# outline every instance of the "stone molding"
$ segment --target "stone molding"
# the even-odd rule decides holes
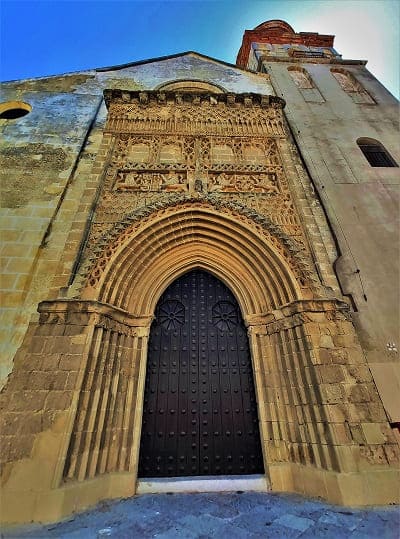
[[[257,333],[269,335],[280,332],[282,330],[296,327],[301,325],[310,320],[308,314],[313,313],[324,313],[329,318],[333,320],[351,320],[350,306],[345,302],[339,299],[332,299],[327,299],[297,300],[265,314],[256,314],[246,316],[246,324],[249,328],[249,330]]]
[[[305,283],[318,293],[322,293],[322,288],[308,255],[292,239],[267,217],[259,214],[254,210],[248,208],[237,202],[225,202],[212,195],[186,196],[174,195],[165,203],[156,203],[135,211],[125,217],[123,221],[116,224],[99,239],[92,251],[93,255],[81,270],[81,274],[85,279],[86,283],[84,287],[94,287],[100,280],[107,264],[122,246],[126,242],[140,229],[144,229],[147,225],[151,230],[152,222],[157,222],[161,216],[165,217],[165,211],[171,211],[171,219],[178,210],[186,209],[194,213],[200,209],[215,209],[229,217],[237,215],[237,219],[243,221],[246,225],[251,227],[258,226],[262,228],[265,234],[275,246],[280,245],[284,255],[295,272],[304,279]]]
[[[51,301],[43,301],[38,305],[39,318],[40,324],[77,324],[82,325],[90,323],[100,326],[105,327],[115,324],[115,328],[124,326],[130,329],[149,328],[154,316],[143,316],[137,317],[122,309],[112,305],[93,300],[61,299]]]

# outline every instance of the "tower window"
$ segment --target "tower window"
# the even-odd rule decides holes
[[[302,89],[311,89],[315,87],[310,76],[308,72],[304,68],[295,66],[290,66],[292,67],[288,67],[289,74],[296,85],[297,86]]]
[[[344,92],[345,92],[350,96],[354,103],[359,104],[375,104],[375,102],[361,84],[351,73],[344,69],[340,68],[331,68],[331,73],[338,83]]]
[[[379,141],[373,139],[365,138],[361,138],[357,140],[357,144],[372,167],[398,167],[397,163],[394,160]]]

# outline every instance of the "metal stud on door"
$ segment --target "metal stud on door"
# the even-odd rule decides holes
[[[145,390],[142,434],[139,467],[139,477],[165,477],[211,475],[230,475],[259,473],[264,472],[258,426],[257,410],[247,332],[235,297],[223,283],[206,271],[194,270],[184,275],[169,286],[159,301],[150,334]]]

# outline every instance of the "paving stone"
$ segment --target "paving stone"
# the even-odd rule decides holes
[[[100,539],[105,536],[120,539],[285,539],[399,539],[400,521],[399,508],[393,507],[364,509],[344,508],[290,494],[252,493],[216,493],[143,495],[128,499],[101,503],[93,510],[78,514],[62,522],[44,526],[32,525],[2,530],[2,539],[22,538],[47,539]],[[99,531],[109,529],[106,534]]]
[[[298,530],[302,532],[309,528],[310,526],[314,525],[314,521],[309,519],[305,518],[298,517],[292,514],[283,515],[274,521],[274,524],[280,524],[290,528]]]
[[[266,534],[269,527],[272,523],[270,519],[269,519],[259,511],[239,515],[240,516],[232,520],[231,523],[235,526],[242,528],[247,531],[252,532],[258,533],[262,536]]]
[[[299,536],[299,539],[348,539],[349,535],[342,527],[327,523],[320,523],[307,530]],[[371,531],[370,539],[376,539]]]
[[[355,530],[360,522],[361,522],[362,518],[353,514],[345,514],[338,512],[327,512],[319,517],[318,521],[322,523],[331,524],[344,527],[351,531]]]

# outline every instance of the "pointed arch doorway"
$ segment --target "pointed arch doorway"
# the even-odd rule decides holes
[[[252,369],[247,333],[236,298],[221,281],[206,271],[196,269],[180,277],[168,287],[158,302],[149,340],[139,465],[139,477],[163,477],[260,474],[264,471]]]

